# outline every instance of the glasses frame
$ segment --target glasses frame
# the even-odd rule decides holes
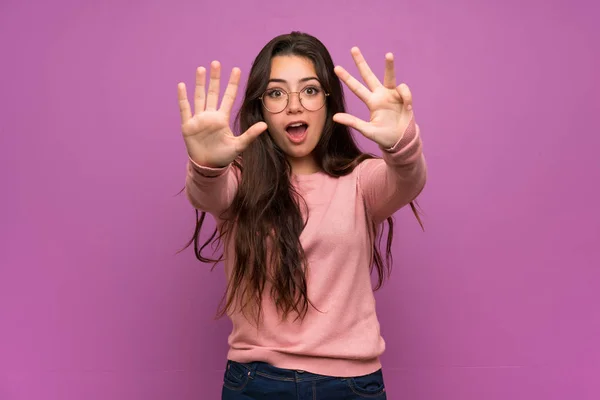
[[[287,94],[286,104],[281,111],[276,112],[269,110],[265,104],[264,97],[267,91],[275,89],[275,88],[265,90],[259,98],[263,106],[269,113],[274,114],[278,114],[284,111],[289,105],[290,98],[293,93],[298,95],[299,102],[304,109],[308,111],[318,111],[326,105],[327,101],[327,97],[331,95],[322,88],[320,88],[323,92],[325,96],[325,100],[322,106],[315,110],[311,110],[306,107],[302,102],[300,95],[303,91],[313,86],[308,86],[301,90],[302,91],[288,92],[281,88],[276,88],[277,89]]]

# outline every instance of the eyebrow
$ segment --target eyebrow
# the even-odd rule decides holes
[[[300,78],[299,82],[304,82],[312,80],[317,80],[318,82],[318,78],[316,77],[306,77],[301,79]],[[273,78],[275,79],[271,79],[267,82],[271,82],[288,83],[286,80],[282,79],[277,79]]]

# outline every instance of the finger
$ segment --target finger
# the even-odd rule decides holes
[[[236,148],[236,152],[240,153],[244,151],[255,139],[267,129],[267,124],[261,121],[253,125],[249,128],[242,134],[238,136],[238,143]]]
[[[190,105],[187,96],[186,88],[185,83],[181,82],[178,85],[178,99],[182,124],[188,121],[192,116]]]
[[[365,137],[370,138],[372,137],[372,131],[371,126],[368,122],[346,113],[337,113],[333,116],[333,120],[338,123],[348,126],[355,129],[364,135]]]
[[[384,80],[384,85],[386,88],[393,89],[396,87],[396,80],[394,68],[394,59],[392,53],[386,53],[385,69]]]
[[[230,77],[228,85],[224,93],[223,98],[221,104],[220,110],[224,111],[228,115],[229,115],[233,106],[237,93],[240,77],[241,72],[239,68],[233,68]]]
[[[206,94],[205,90],[206,70],[204,67],[199,67],[196,71],[195,95],[194,100],[194,104],[195,114],[199,114],[200,112],[204,111],[205,107]]]
[[[362,101],[366,103],[370,97],[371,93],[368,89],[357,80],[348,73],[344,68],[340,66],[335,66],[334,71],[339,78],[344,82],[349,89],[359,97]]]
[[[207,97],[206,110],[210,110],[214,111],[217,107],[219,94],[220,90],[220,63],[217,61],[213,61],[211,64],[210,79]]]
[[[396,89],[396,90],[400,95],[402,99],[402,101],[407,110],[411,111],[413,107],[412,104],[412,96],[411,92],[409,88],[406,84],[402,83]]]
[[[372,71],[357,46],[351,49],[351,53],[362,77],[368,88],[372,91],[377,87],[381,86],[381,83]]]

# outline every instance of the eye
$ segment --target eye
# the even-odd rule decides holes
[[[278,98],[282,97],[284,92],[280,89],[278,88],[268,89],[266,95],[271,98]]]
[[[318,95],[321,91],[322,90],[318,87],[314,86],[309,86],[305,88],[304,87],[303,91],[305,94],[309,96],[313,96]]]

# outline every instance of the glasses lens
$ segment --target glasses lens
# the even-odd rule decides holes
[[[316,111],[320,109],[324,106],[326,97],[323,89],[316,87],[311,86],[304,88],[300,94],[300,102],[307,110],[312,111]]]
[[[267,110],[273,113],[277,113],[284,110],[288,103],[288,94],[284,91],[280,89],[269,89],[264,93],[262,98],[263,104]]]

